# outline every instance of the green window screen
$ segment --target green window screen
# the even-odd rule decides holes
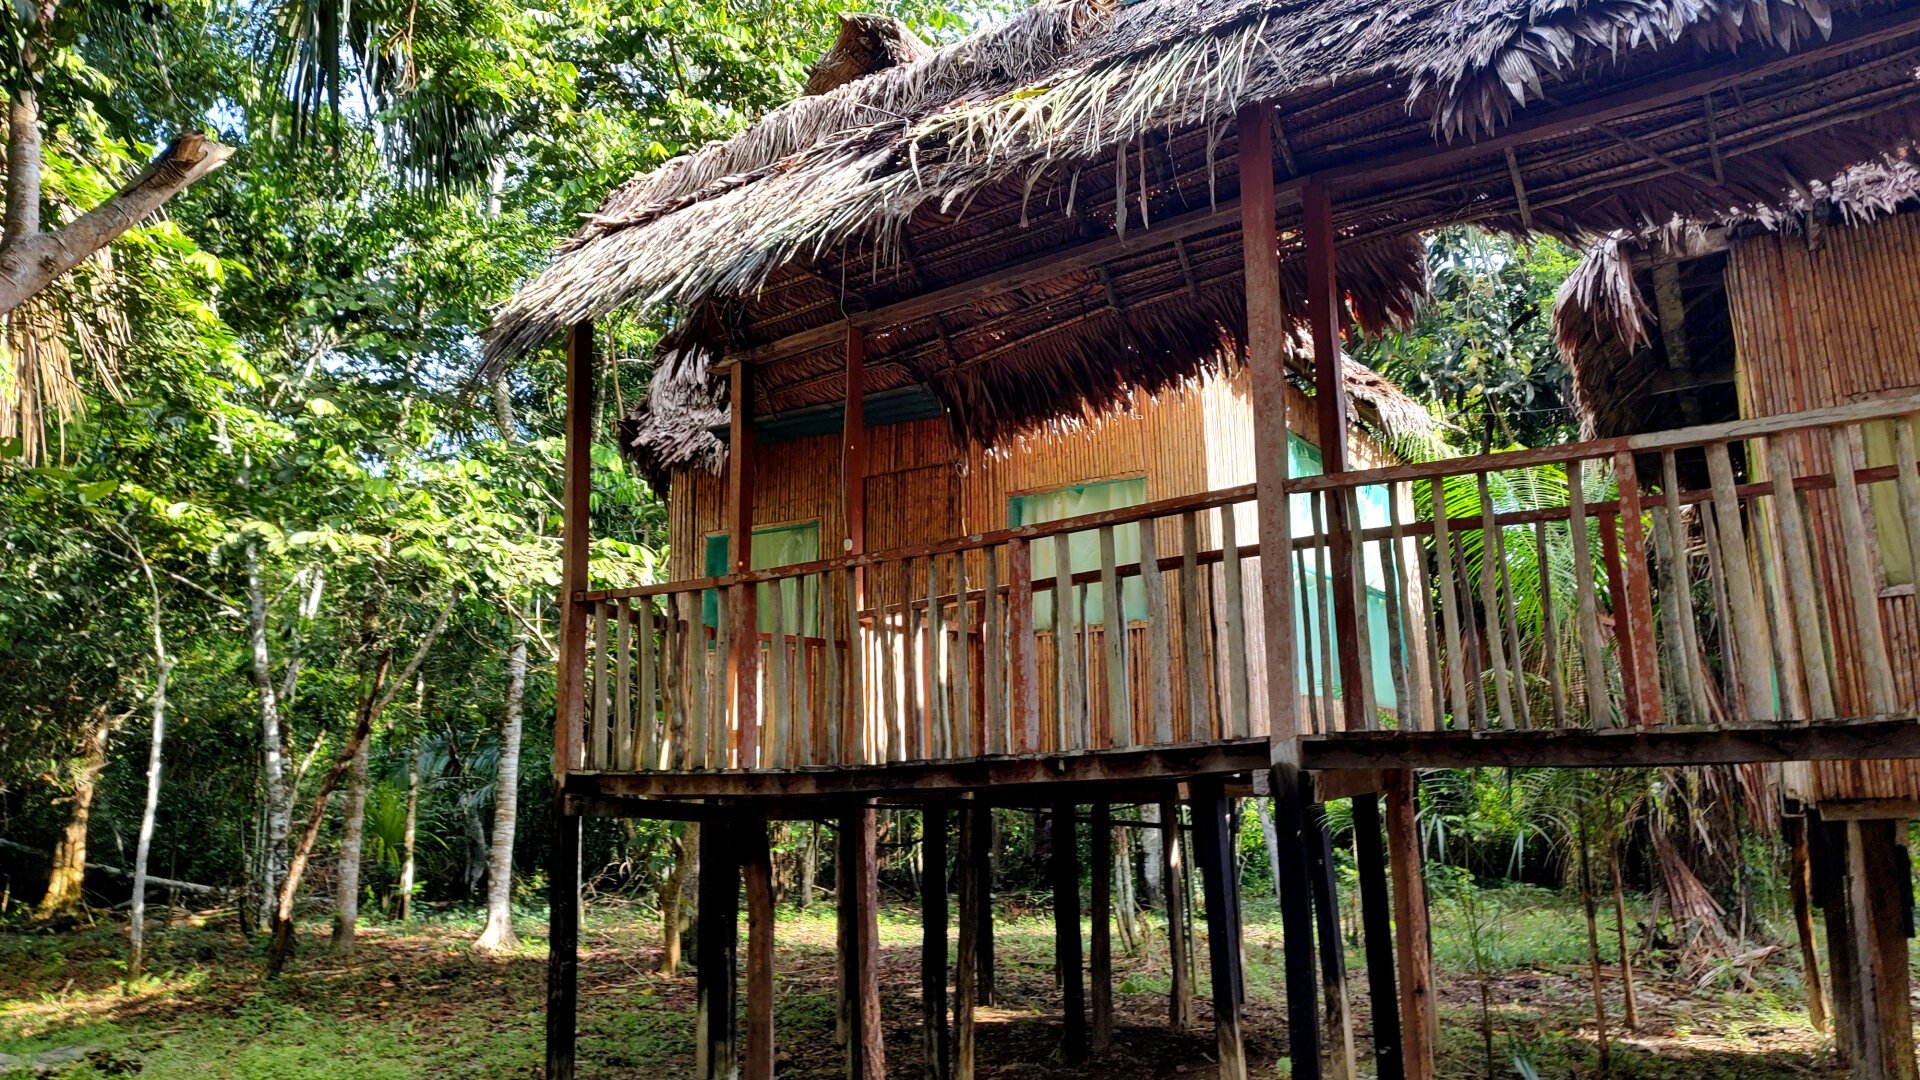
[[[1912,557],[1895,481],[1890,480],[1869,485],[1871,508],[1886,586],[1911,585],[1915,580]],[[1862,424],[1861,429],[1866,468],[1893,465],[1895,460],[1893,423],[1910,422],[1904,419]]]
[[[1369,545],[1362,561],[1366,585],[1366,612],[1371,674],[1379,706],[1394,709],[1398,704],[1392,680],[1385,598],[1388,575],[1380,545]],[[1331,582],[1323,581],[1318,550],[1304,552],[1306,604],[1296,612],[1297,640],[1310,643],[1312,651],[1298,650],[1299,682],[1321,696],[1327,693],[1317,658],[1332,644],[1329,666],[1336,676],[1339,670],[1338,645],[1321,639],[1319,606],[1332,592]],[[1383,527],[1389,524],[1389,491],[1384,485],[1362,486],[1356,493],[1361,528]],[[1320,475],[1324,468],[1320,450],[1296,434],[1289,433],[1289,477]],[[1291,496],[1290,513],[1293,535],[1307,535],[1316,531],[1311,497],[1305,493]],[[1329,610],[1326,622],[1331,629],[1333,617]]]
[[[1039,524],[1138,505],[1146,501],[1146,479],[1132,478],[1075,485],[1041,493],[1009,497],[1008,522],[1010,527]],[[1100,547],[1097,529],[1068,534],[1069,570],[1075,574],[1100,570]],[[1136,575],[1121,581],[1122,614],[1128,622],[1146,619],[1145,587]],[[1114,528],[1116,565],[1126,565],[1139,562],[1139,524],[1131,523]],[[1035,581],[1052,580],[1057,573],[1055,540],[1048,538],[1031,545],[1032,570]],[[1034,596],[1034,616],[1037,628],[1050,629],[1053,624],[1053,589]],[[1105,620],[1104,599],[1098,587],[1088,587],[1085,611],[1088,624],[1097,624]]]
[[[819,529],[816,521],[798,525],[777,526],[753,530],[750,569],[771,569],[819,560]],[[810,634],[817,624],[818,593],[817,582],[810,580],[805,583],[805,596],[801,596],[801,582],[791,580],[760,585],[757,589],[757,611],[759,628],[764,634],[773,632],[774,588],[781,588],[787,611],[800,617],[800,626],[787,626],[789,633],[798,630]],[[723,576],[729,572],[730,538],[726,533],[707,536],[704,564],[705,575],[711,577]],[[703,596],[703,617],[707,626],[717,628],[719,600],[717,590],[707,590]]]

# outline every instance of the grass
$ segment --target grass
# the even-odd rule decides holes
[[[288,975],[271,984],[261,981],[262,951],[224,922],[184,918],[153,934],[152,974],[133,987],[122,987],[124,935],[109,926],[59,935],[0,931],[0,1064],[0,1069],[53,1060],[73,1078],[129,1074],[161,1080],[537,1076],[542,1055],[545,952],[539,912],[525,912],[520,950],[497,960],[471,954],[480,920],[465,911],[401,925],[372,922],[350,962],[330,954],[321,921],[303,927],[304,951]],[[1587,979],[1584,917],[1576,903],[1550,891],[1517,888],[1478,891],[1469,904],[1437,895],[1433,905],[1443,1077],[1487,1075],[1469,918],[1478,920],[1492,1003],[1495,1077],[1597,1076],[1596,1037]],[[1782,951],[1759,963],[1751,990],[1724,979],[1700,985],[1680,972],[1637,971],[1642,1030],[1619,1033],[1617,977],[1607,979],[1615,1077],[1834,1077],[1829,1040],[1807,1026],[1797,973]],[[645,911],[601,904],[583,927],[581,1076],[667,1078],[692,1074],[692,978],[657,976],[657,927]],[[998,1002],[980,1011],[982,1075],[1018,1080],[1088,1075],[1053,1060],[1059,1032],[1050,916],[1043,906],[1008,903],[996,922]],[[1211,1075],[1211,1029],[1203,944],[1198,946],[1199,1031],[1173,1034],[1164,1028],[1169,973],[1157,926],[1146,948],[1115,960],[1119,1052],[1098,1067],[1102,1080]],[[834,924],[830,907],[803,913],[781,910],[777,1021],[781,1077],[837,1077],[839,1054],[832,1041]],[[1246,932],[1249,1055],[1257,1077],[1287,1076],[1281,941],[1276,913],[1250,896]],[[882,980],[891,1075],[919,1076],[918,920],[911,907],[888,907],[881,922]],[[1371,1074],[1363,956],[1348,940],[1362,1076]],[[1601,938],[1612,941],[1611,911],[1606,911]]]

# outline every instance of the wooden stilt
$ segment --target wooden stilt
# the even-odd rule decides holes
[[[1241,1018],[1245,994],[1241,955],[1241,927],[1238,888],[1229,803],[1218,781],[1195,782],[1192,800],[1196,859],[1202,874],[1208,930],[1209,955],[1220,1080],[1246,1080],[1248,1073]]]
[[[745,1080],[773,1080],[775,1063],[774,1016],[774,961],[775,939],[774,893],[770,849],[766,822],[743,823],[742,875],[747,899],[748,927],[745,1045],[741,1073]]]
[[[980,828],[981,809],[969,806],[960,811],[958,851],[956,870],[958,897],[958,933],[953,1000],[954,1048],[953,1080],[973,1080],[975,1073],[974,1015],[977,995],[979,939],[980,869],[974,862],[975,837]]]
[[[993,810],[989,807],[974,807],[966,811],[974,825],[968,848],[968,864],[973,876],[973,891],[975,896],[977,969],[974,1001],[975,1005],[992,1005],[994,1001],[993,863],[996,825]]]
[[[1052,871],[1056,932],[1056,972],[1060,982],[1063,1006],[1062,1060],[1070,1064],[1084,1062],[1087,1055],[1087,1022],[1083,984],[1079,888],[1080,873],[1074,807],[1069,803],[1054,806],[1052,821]]]
[[[922,862],[922,965],[923,1040],[926,1080],[949,1080],[950,1041],[947,1023],[948,941],[947,849],[948,845],[948,811],[943,807],[929,807],[923,811]]]
[[[1827,1015],[1812,914],[1812,887],[1806,817],[1798,813],[1783,817],[1783,828],[1788,850],[1788,877],[1808,1003],[1809,1021],[1817,1030],[1826,1030]]]
[[[1090,970],[1091,1048],[1094,1055],[1103,1055],[1111,1050],[1113,1038],[1112,919],[1113,847],[1110,804],[1100,803],[1093,806],[1091,826],[1091,854]]]
[[[1390,873],[1392,877],[1401,1025],[1402,1066],[1407,1080],[1431,1080],[1435,1075],[1434,1049],[1438,1037],[1434,1007],[1427,903],[1417,825],[1416,776],[1411,770],[1396,770],[1386,773],[1386,810]]]
[[[1856,968],[1855,925],[1850,908],[1848,878],[1848,840],[1845,822],[1826,822],[1810,810],[1807,817],[1809,846],[1816,903],[1822,908],[1825,918],[1831,993],[1830,999],[1836,1054],[1844,1066],[1859,1062],[1862,1047],[1860,981]]]
[[[1173,1031],[1185,1031],[1194,1025],[1192,993],[1187,977],[1189,942],[1186,934],[1184,869],[1182,865],[1178,803],[1168,800],[1159,805],[1164,834],[1161,849],[1162,890],[1167,918],[1170,979],[1171,983],[1169,1025]]]
[[[878,984],[877,871],[876,810],[869,806],[841,817],[840,823],[840,945],[843,1010],[846,1032],[847,1076],[852,1080],[885,1080],[884,1043]]]
[[[1278,764],[1270,773],[1271,804],[1280,858],[1280,887],[1291,1076],[1297,1080],[1319,1080],[1323,1076],[1315,962],[1311,864],[1307,854],[1309,836],[1306,796],[1298,768]]]
[[[1311,886],[1315,909],[1319,961],[1327,1013],[1325,1024],[1332,1047],[1331,1075],[1342,1080],[1355,1080],[1357,1073],[1349,990],[1339,924],[1338,896],[1331,853],[1331,841],[1322,804],[1312,804],[1307,810],[1309,832],[1305,839],[1313,862]]]
[[[1916,1080],[1916,1063],[1910,1000],[1911,865],[1896,821],[1877,819],[1848,822],[1848,900],[1853,917],[1862,1037],[1861,1051],[1854,1061],[1854,1076],[1863,1080]]]
[[[583,819],[565,813],[564,804],[556,786],[553,808],[554,837],[549,856],[549,949],[546,1026],[546,1076],[559,1080],[571,1080],[575,1076],[579,915],[580,911],[580,852]]]
[[[1403,1063],[1392,915],[1378,794],[1370,792],[1355,795],[1351,801],[1359,884],[1376,1068],[1379,1080],[1403,1080],[1405,1073]]]
[[[736,1009],[736,978],[741,869],[735,829],[725,827],[710,827],[701,829],[699,856],[698,911],[696,942],[696,1074],[706,1080],[732,1080],[738,1073],[739,1055]]]

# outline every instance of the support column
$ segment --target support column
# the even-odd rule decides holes
[[[1070,1065],[1085,1062],[1087,1055],[1087,1022],[1082,964],[1079,885],[1080,870],[1073,804],[1056,804],[1052,817],[1052,877],[1056,931],[1056,972],[1059,978],[1063,1005],[1062,1060]]]
[[[1853,1075],[1860,1080],[1914,1080],[1917,1076],[1910,996],[1909,939],[1913,934],[1911,862],[1897,821],[1878,819],[1847,822],[1848,903],[1852,910],[1862,1045],[1853,1062]]]
[[[1109,803],[1094,805],[1090,824],[1092,864],[1090,879],[1091,902],[1090,923],[1090,962],[1091,1048],[1094,1055],[1103,1055],[1113,1048],[1113,993],[1111,932],[1113,879],[1114,875],[1111,812]]]
[[[1860,978],[1856,970],[1857,952],[1854,940],[1857,932],[1849,901],[1848,836],[1845,822],[1827,822],[1810,809],[1807,815],[1814,898],[1825,917],[1831,995],[1830,999],[1836,1055],[1848,1067],[1859,1061],[1862,1048]]]
[[[775,1063],[774,1000],[775,905],[768,826],[765,822],[743,823],[742,873],[746,892],[748,917],[747,1008],[744,1056],[742,1074],[745,1080],[773,1080]]]
[[[968,806],[960,810],[958,852],[956,867],[958,899],[957,953],[953,991],[954,1059],[953,1080],[975,1080],[975,1044],[974,1017],[978,988],[980,925],[980,878],[983,870],[975,861],[976,837],[981,827],[979,807]]]
[[[1265,102],[1240,109],[1236,129],[1247,318],[1245,344],[1251,374],[1259,541],[1263,551],[1284,552],[1292,540],[1287,498],[1286,319],[1280,289],[1271,110]],[[1290,1053],[1295,1080],[1319,1080],[1320,1051],[1313,955],[1309,876],[1303,841],[1305,829],[1296,678],[1292,564],[1288,558],[1261,558],[1260,573],[1266,700],[1273,769],[1271,780],[1281,862],[1282,923],[1285,936]]]
[[[1318,956],[1327,1011],[1326,1024],[1329,1039],[1334,1040],[1332,1074],[1340,1080],[1354,1080],[1357,1074],[1349,989],[1339,923],[1338,896],[1324,806],[1316,803],[1308,808],[1309,821],[1306,839],[1313,863],[1312,889],[1318,934]]]
[[[1167,921],[1170,976],[1169,1025],[1175,1032],[1189,1030],[1195,1022],[1191,987],[1188,981],[1190,943],[1187,936],[1186,903],[1180,839],[1179,803],[1169,800],[1160,804],[1163,835],[1161,849],[1162,890]]]
[[[1405,1072],[1402,1055],[1400,1005],[1396,987],[1396,962],[1390,897],[1378,794],[1367,791],[1352,797],[1352,814],[1355,837],[1356,862],[1361,896],[1363,929],[1376,1068],[1379,1080],[1404,1080]]]
[[[743,573],[751,568],[754,507],[754,468],[751,429],[751,368],[744,362],[737,362],[729,371],[730,405],[727,516],[730,531],[729,558],[731,573]],[[738,768],[755,768],[760,764],[758,689],[759,639],[757,611],[757,585],[733,588],[734,600],[731,612],[730,654],[727,659],[730,714],[738,732]]]
[[[1801,812],[1783,816],[1782,825],[1788,851],[1788,878],[1803,972],[1803,982],[1807,991],[1810,1023],[1818,1030],[1826,1030],[1828,1023],[1812,911],[1812,886],[1808,834],[1808,820]]]
[[[737,993],[736,980],[741,867],[734,834],[736,826],[703,827],[700,834],[696,959],[695,1070],[703,1080],[730,1080],[737,1075],[740,1063],[736,1013]]]
[[[1208,932],[1209,956],[1220,1080],[1246,1080],[1248,1075],[1241,1016],[1245,999],[1240,908],[1229,801],[1218,781],[1194,782],[1191,806],[1194,817],[1195,856],[1202,874]]]
[[[993,907],[995,836],[996,824],[992,807],[976,806],[966,811],[973,825],[972,836],[965,849],[969,852],[968,865],[973,876],[973,894],[975,898],[977,967],[975,1005],[994,1005],[994,946]]]
[[[847,1076],[852,1080],[885,1080],[884,1036],[878,986],[877,873],[876,812],[870,805],[840,818],[837,864],[840,868],[838,896],[839,924],[840,993],[847,1057]]]
[[[1435,1075],[1434,1050],[1438,1035],[1433,1000],[1429,919],[1417,822],[1417,777],[1411,770],[1392,770],[1385,772],[1389,868],[1393,882],[1394,918],[1397,930],[1394,941],[1399,967],[1398,989],[1400,1006],[1402,1062],[1407,1080],[1432,1080]]]
[[[568,771],[584,766],[585,661],[589,607],[573,597],[588,586],[591,427],[593,413],[595,364],[591,321],[569,327],[566,348],[565,468],[563,486],[562,572],[555,708],[553,774],[553,843],[550,852],[549,960],[546,1029],[546,1076],[554,1080],[571,1080],[575,1073],[581,820],[565,812],[564,781]]]
[[[923,809],[922,864],[922,955],[923,1042],[927,1080],[949,1080],[951,1058],[947,1012],[948,948],[947,934],[948,916],[947,870],[948,811],[943,806]]]

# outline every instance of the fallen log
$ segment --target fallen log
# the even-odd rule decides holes
[[[211,896],[222,896],[232,893],[231,889],[149,875],[146,880],[149,888],[166,889]],[[50,857],[48,851],[0,837],[0,848],[38,856],[45,859]],[[85,869],[120,878],[131,879],[133,875],[131,871],[89,860]]]

